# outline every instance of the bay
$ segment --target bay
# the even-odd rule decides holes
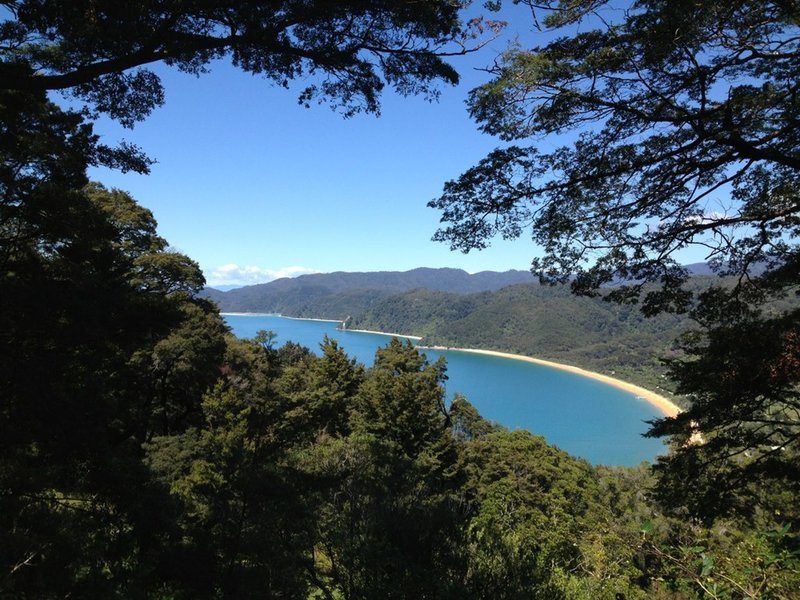
[[[595,380],[554,368],[512,359],[451,350],[425,350],[424,354],[433,362],[443,355],[447,361],[447,393],[450,400],[456,392],[464,395],[484,417],[512,429],[523,428],[544,437],[549,443],[595,464],[632,466],[643,461],[651,461],[666,449],[662,441],[641,437],[648,427],[645,421],[662,416],[655,408],[632,394]],[[317,353],[325,335],[337,341],[348,354],[368,366],[372,364],[376,350],[389,342],[390,336],[380,334],[337,330],[338,322],[288,318],[274,315],[224,314],[224,318],[238,337],[251,338],[260,330],[270,330],[276,333],[275,343],[279,346],[288,341],[299,343]]]

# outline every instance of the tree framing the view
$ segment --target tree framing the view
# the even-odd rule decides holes
[[[388,84],[402,93],[436,94],[435,84],[455,81],[455,73],[441,58],[461,51],[487,23],[457,21],[464,3],[449,0],[364,2],[153,0],[126,3],[108,0],[0,0],[0,143],[0,412],[0,596],[19,598],[521,598],[624,598],[789,597],[798,587],[798,543],[790,521],[796,518],[796,420],[798,356],[796,303],[778,303],[762,312],[763,302],[793,289],[792,253],[765,260],[765,276],[750,274],[706,292],[692,313],[709,331],[686,339],[684,349],[697,359],[674,363],[675,376],[694,402],[688,414],[656,424],[655,433],[676,433],[675,451],[658,465],[667,492],[660,506],[644,493],[654,478],[648,468],[599,468],[548,445],[544,438],[488,422],[461,396],[447,406],[445,360],[430,363],[411,343],[389,342],[368,369],[327,338],[319,356],[292,342],[277,349],[268,330],[249,340],[236,338],[213,303],[199,296],[205,282],[199,266],[159,237],[154,216],[126,193],[88,180],[87,170],[97,165],[145,173],[151,162],[134,146],[105,147],[90,122],[103,112],[130,127],[163,101],[160,81],[144,67],[156,60],[199,75],[213,60],[228,56],[239,66],[286,86],[298,78],[312,83],[299,100],[328,100],[345,115],[378,109],[379,92]],[[724,520],[712,529],[685,515],[717,516],[753,497],[774,509],[757,522]],[[553,26],[591,17],[596,3],[573,1],[549,21]],[[661,297],[651,295],[648,309],[681,308],[680,270]],[[58,107],[49,93],[58,89],[86,103],[83,109]],[[785,172],[766,159],[750,169],[765,168],[765,186]],[[794,23],[792,3],[770,13]],[[645,14],[672,5],[644,2],[635,8]],[[697,429],[704,433],[704,444],[683,443]],[[633,298],[635,289],[613,288],[619,298]],[[639,283],[648,273],[617,271]],[[491,101],[477,92],[474,107]]]
[[[246,500],[254,487],[285,485],[276,457],[295,441],[261,445],[266,429],[257,419],[277,403],[267,384],[276,354],[266,343],[259,351],[234,341],[214,304],[196,296],[206,282],[196,262],[170,249],[157,233],[154,217],[123,192],[88,182],[87,169],[93,165],[146,173],[152,163],[136,146],[107,147],[90,123],[103,112],[129,128],[165,101],[161,81],[147,66],[159,62],[200,76],[212,61],[229,56],[235,66],[288,88],[293,80],[306,81],[299,102],[327,101],[346,117],[362,111],[378,114],[380,94],[387,85],[402,95],[436,97],[439,84],[456,84],[459,75],[443,58],[478,46],[482,22],[462,23],[459,4],[447,1],[305,2],[54,0],[0,1],[0,287],[0,438],[0,595],[18,597],[263,597],[274,586],[292,598],[297,585],[306,590],[308,548],[295,541],[275,544],[276,531],[305,539],[292,511],[296,504],[264,501],[249,514]],[[227,458],[215,449],[222,443],[248,448],[225,493],[213,493],[225,470],[207,468]],[[170,478],[185,468],[183,487],[171,489],[157,470],[163,467]],[[57,106],[54,90],[84,104],[83,108]],[[246,541],[261,550],[251,561],[238,546]],[[193,527],[210,510],[218,527]],[[237,566],[259,580],[230,577]],[[253,468],[247,462],[251,456],[268,457]],[[236,387],[253,383],[246,394]]]
[[[491,70],[494,80],[472,91],[469,108],[482,130],[508,142],[444,187],[443,195],[428,204],[441,211],[443,226],[433,237],[465,252],[486,247],[494,236],[515,239],[528,231],[543,250],[531,267],[547,283],[570,283],[577,293],[604,294],[615,301],[641,302],[643,312],[690,311],[703,329],[683,342],[687,358],[671,365],[678,392],[688,396],[693,406],[676,418],[657,420],[650,435],[674,435],[683,440],[701,432],[705,444],[679,444],[673,456],[659,461],[665,480],[693,490],[694,511],[732,509],[735,502],[721,490],[752,488],[752,481],[773,478],[797,487],[800,477],[795,464],[800,440],[800,405],[797,339],[800,314],[781,300],[794,294],[799,283],[800,187],[800,6],[791,0],[710,2],[641,0],[624,9],[603,0],[527,2],[537,19],[560,36],[540,48],[511,48]],[[684,285],[689,274],[679,263],[679,252],[690,247],[705,248],[705,259],[725,280],[702,293],[693,292]],[[572,142],[551,152],[542,151],[539,142],[569,132]],[[708,485],[695,487],[702,472]]]
[[[287,1],[274,3],[252,2],[147,2],[81,1],[36,2],[13,0],[0,3],[12,17],[0,26],[0,42],[3,48],[0,75],[3,88],[25,91],[64,90],[129,127],[165,101],[159,77],[146,67],[158,61],[199,76],[212,61],[229,55],[233,65],[287,88],[291,81],[310,77],[312,82],[299,94],[302,103],[325,99],[348,116],[361,111],[378,113],[380,92],[387,84],[403,95],[420,94],[436,98],[439,82],[457,83],[458,73],[442,58],[476,49],[481,44],[476,40],[485,25],[496,26],[479,20],[464,24],[459,17],[460,3],[444,1],[317,2]]]

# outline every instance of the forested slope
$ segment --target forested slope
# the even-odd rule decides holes
[[[568,288],[533,285],[516,285],[497,291],[471,295],[456,295],[426,290],[417,290],[381,299],[353,319],[352,327],[393,331],[423,336],[422,344],[499,350],[562,362],[609,374],[654,388],[664,386],[662,359],[674,356],[673,342],[690,324],[684,317],[663,314],[653,318],[644,318],[636,305],[621,305],[594,298],[575,297]]]
[[[287,280],[230,291],[222,294],[207,290],[205,295],[215,300],[222,309],[234,312],[270,312],[295,317],[343,320],[350,315],[349,328],[388,331],[423,337],[422,344],[497,350],[563,362],[606,373],[662,391],[665,385],[663,360],[674,356],[674,341],[690,324],[686,318],[669,314],[648,318],[643,316],[636,305],[624,305],[572,295],[567,286],[541,286],[536,283],[523,283],[475,293],[442,291],[428,287],[396,292],[399,282],[411,282],[451,289],[469,289],[447,281],[447,274],[464,284],[466,273],[447,269],[435,270],[416,270],[443,277],[409,277],[405,274],[336,274]],[[520,272],[483,274],[483,283],[496,285],[519,276]],[[347,288],[347,282],[375,286],[369,289]],[[697,277],[695,285],[700,287],[707,278]]]
[[[562,362],[605,373],[669,394],[671,387],[665,376],[665,361],[678,356],[676,339],[694,323],[686,317],[667,312],[645,318],[637,304],[621,304],[572,294],[567,286],[540,286],[530,273],[520,271],[486,272],[470,275],[460,269],[420,269],[404,272],[349,273],[314,274],[221,292],[207,287],[201,294],[217,303],[221,310],[232,312],[267,312],[302,318],[347,319],[350,328],[388,331],[424,337],[422,344],[497,350]],[[709,275],[705,264],[687,266],[694,275],[689,282],[688,287],[696,292],[722,280]]]
[[[398,274],[377,274],[373,279],[360,272],[352,279],[343,274],[316,277],[292,284],[285,281],[242,289],[239,296],[206,294],[227,310],[270,312],[296,317],[344,320],[349,316],[348,327],[421,336],[421,345],[487,349],[513,353],[571,364],[618,377],[670,395],[672,388],[666,376],[666,362],[680,355],[677,341],[682,333],[698,325],[686,316],[663,312],[651,317],[644,316],[638,304],[621,304],[600,298],[573,295],[567,285],[553,286],[525,283],[474,293],[450,292],[427,288],[420,288],[399,292],[380,286],[390,281],[395,287]],[[687,286],[697,294],[712,285],[734,286],[735,281],[704,275],[691,277]],[[787,297],[764,306],[765,311],[779,312],[792,307],[797,301]],[[484,274],[485,280],[498,284],[510,276],[515,278],[519,271],[505,274]],[[346,281],[369,282],[373,289],[347,288]],[[438,287],[465,289],[447,283],[445,277]],[[400,280],[420,282],[419,276]],[[429,274],[454,270],[425,270]],[[331,286],[318,284],[326,281],[334,282]],[[433,278],[423,278],[430,286]]]
[[[342,319],[351,314],[362,311],[370,306],[375,298],[420,288],[462,294],[499,289],[512,284],[533,281],[533,276],[528,271],[484,272],[470,274],[460,269],[444,268],[418,268],[403,272],[341,272],[305,275],[295,278],[283,278],[268,283],[249,286],[223,292],[213,289],[204,290],[204,295],[217,303],[222,311],[237,312],[268,312],[286,314],[291,316]]]

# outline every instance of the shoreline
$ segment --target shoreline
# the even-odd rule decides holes
[[[264,316],[277,317],[292,320],[303,320],[323,322],[331,322],[340,323],[340,320],[330,319],[295,317],[286,316],[279,313],[243,312],[220,312],[219,314],[223,316],[234,316],[253,317]]]
[[[401,338],[414,340],[418,341],[424,338],[420,336],[408,335],[407,334],[391,333],[373,330],[357,329],[344,329],[339,331],[347,332],[351,332],[371,334]],[[422,348],[422,346],[418,346],[416,347]]]
[[[493,356],[521,361],[566,371],[601,382],[632,394],[638,399],[645,401],[667,417],[675,417],[683,410],[669,399],[646,388],[606,375],[571,365],[517,354],[492,350],[438,346],[432,346],[416,345],[418,349],[425,350],[463,352]],[[220,315],[245,316],[274,316],[294,320],[302,320],[341,323],[342,320],[293,317],[289,317],[274,313],[247,313],[225,312]],[[424,338],[419,336],[360,329],[345,329],[339,331],[371,334],[408,339],[418,341]]]
[[[425,350],[465,352],[517,360],[562,370],[598,381],[635,395],[637,399],[643,400],[658,410],[666,417],[675,417],[683,410],[674,403],[665,397],[643,387],[606,375],[571,365],[517,354],[490,350],[436,346],[416,346],[420,349]]]
[[[277,313],[265,313],[243,312],[220,312],[219,314],[222,316],[271,316],[284,318],[283,316]]]
[[[244,312],[220,312],[219,314],[223,316],[241,316],[246,317],[269,316],[292,320],[299,320],[320,322],[341,323],[341,320],[304,317],[292,317],[283,315],[279,313],[266,313]],[[340,331],[372,334],[386,336],[408,339],[419,341],[424,338],[419,336],[362,329],[340,329],[336,328]]]
[[[340,323],[340,320],[331,319],[311,318],[292,317],[281,315],[275,315],[285,319],[294,320],[303,320],[321,322],[327,322]]]

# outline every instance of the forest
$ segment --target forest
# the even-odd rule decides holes
[[[201,77],[208,62],[228,56],[235,66],[285,86],[290,79],[309,83],[299,101],[327,100],[345,115],[378,111],[385,86],[401,94],[435,95],[436,84],[458,81],[444,45],[466,46],[488,28],[481,21],[461,21],[459,4],[450,2],[143,2],[9,0],[0,4],[0,357],[0,598],[478,598],[619,599],[796,598],[800,587],[800,541],[798,537],[800,314],[795,302],[800,255],[792,241],[798,236],[800,12],[795,2],[636,1],[617,24],[582,28],[543,47],[509,53],[496,62],[494,82],[473,92],[469,113],[488,131],[511,143],[593,122],[599,129],[550,154],[514,145],[499,149],[453,182],[431,206],[443,212],[438,238],[460,250],[479,249],[492,235],[519,236],[530,225],[546,253],[533,264],[543,283],[570,283],[573,294],[605,295],[613,307],[692,321],[666,374],[688,402],[679,416],[655,420],[648,435],[669,438],[669,454],[635,468],[596,467],[566,454],[527,431],[508,431],[483,419],[464,397],[444,398],[445,362],[428,363],[412,346],[394,339],[377,353],[372,367],[361,366],[329,339],[315,353],[291,343],[276,348],[269,330],[247,340],[232,337],[214,304],[200,295],[206,281],[198,265],[159,236],[155,217],[127,193],[88,179],[95,165],[146,174],[153,160],[131,143],[109,147],[92,126],[101,114],[128,125],[146,118],[164,99],[160,78],[147,67],[156,61]],[[695,290],[671,252],[694,239],[708,245],[721,282]],[[545,28],[583,24],[604,2],[526,2]],[[729,185],[738,213],[702,213],[703,198],[722,181]],[[505,312],[520,297],[534,292],[525,286],[508,288]],[[71,101],[59,106],[51,93],[61,90]]]

